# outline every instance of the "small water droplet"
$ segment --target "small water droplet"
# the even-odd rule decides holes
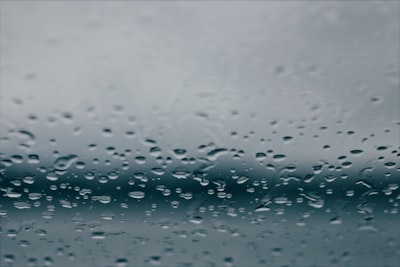
[[[278,162],[279,161],[283,161],[286,157],[286,155],[281,154],[277,154],[273,156],[273,160]]]
[[[115,261],[116,265],[116,267],[124,267],[128,266],[128,260],[125,258],[120,258]]]
[[[363,150],[359,149],[353,149],[355,150],[351,150],[350,153],[353,155],[361,155],[363,152]]]
[[[161,264],[161,257],[159,256],[151,256],[149,259],[149,263],[152,265],[156,266],[160,266]]]
[[[231,257],[225,257],[223,261],[224,262],[224,266],[228,267],[232,267],[233,265],[233,258]]]
[[[111,128],[104,128],[102,131],[102,135],[105,137],[111,137],[113,136],[113,132]]]
[[[104,195],[102,196],[92,196],[92,200],[94,201],[98,201],[103,204],[107,204],[111,202],[111,197],[109,196]]]
[[[178,179],[187,179],[191,174],[191,172],[187,170],[180,168],[178,168],[173,171],[172,172],[172,176]]]
[[[50,181],[57,181],[58,179],[57,173],[56,175],[54,172],[51,172],[46,175],[46,179]]]
[[[136,199],[141,199],[145,197],[145,193],[141,191],[133,191],[128,193],[129,197]]]
[[[228,151],[227,149],[223,148],[216,148],[218,149],[214,149],[207,153],[206,158],[211,161],[216,161],[218,157],[223,155],[227,153]]]
[[[249,178],[248,176],[242,176],[238,178],[237,182],[238,184],[242,184],[246,182]]]
[[[91,238],[97,240],[102,240],[106,238],[106,236],[105,232],[101,231],[96,231],[92,233]]]
[[[54,163],[54,168],[58,170],[66,170],[79,158],[75,155],[66,155],[68,156],[59,157]]]
[[[255,158],[256,156],[256,160],[261,161],[266,159],[267,158],[267,154],[262,152],[257,152]]]
[[[330,220],[330,224],[337,225],[337,224],[341,224],[342,222],[341,218],[338,216],[336,216],[331,219]]]

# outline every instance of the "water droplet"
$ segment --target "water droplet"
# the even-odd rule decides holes
[[[395,167],[396,165],[396,163],[394,162],[388,161],[390,162],[385,162],[384,165],[387,169],[391,169]]]
[[[64,122],[69,124],[73,122],[73,117],[74,117],[72,113],[68,112],[64,112],[61,114],[62,118],[62,119]]]
[[[255,208],[255,211],[258,212],[262,212],[269,211],[270,209],[270,208],[263,204],[264,205],[261,205]]]
[[[225,257],[223,261],[224,262],[224,266],[228,267],[232,267],[233,265],[233,258],[231,257]]]
[[[180,204],[180,202],[175,200],[176,201],[171,201],[171,206],[174,208],[178,208]]]
[[[127,130],[125,134],[126,138],[131,139],[135,137],[135,132],[131,130],[128,131]]]
[[[281,256],[282,254],[282,248],[278,247],[274,248],[272,250],[272,255],[275,256]]]
[[[285,136],[282,138],[285,143],[289,143],[293,138],[292,136]]]
[[[104,212],[101,214],[101,218],[105,220],[113,220],[115,215],[111,212]]]
[[[363,152],[363,150],[359,149],[353,149],[355,150],[351,150],[350,153],[353,155],[361,155]]]
[[[389,147],[385,146],[378,146],[377,149],[379,151],[383,151],[387,149]]]
[[[57,173],[56,175],[54,172],[51,172],[46,175],[46,179],[50,181],[57,181],[58,179]]]
[[[172,176],[178,179],[187,179],[191,174],[191,172],[187,170],[180,168],[178,168],[173,171],[172,172]]]
[[[102,131],[102,135],[105,137],[111,137],[113,136],[113,132],[111,128],[104,128]]]
[[[106,238],[106,233],[103,231],[96,231],[92,233],[91,238],[97,240],[102,240]]]
[[[29,154],[28,157],[28,163],[31,164],[39,164],[40,162],[39,156],[35,154]]]
[[[223,148],[216,148],[218,149],[214,149],[207,153],[207,154],[206,158],[211,161],[216,161],[218,157],[223,155],[227,153],[228,151],[227,149]]]
[[[273,156],[273,160],[276,161],[283,161],[286,157],[286,155],[281,154],[277,154]]]
[[[21,138],[26,140],[26,143],[29,147],[35,144],[36,140],[35,134],[34,136],[31,132],[25,130],[21,130],[18,132],[18,136]]]
[[[92,200],[94,201],[98,201],[103,204],[107,204],[111,202],[111,197],[109,196],[105,196],[105,195],[103,196],[92,196]]]
[[[152,173],[153,173],[157,175],[163,175],[165,173],[164,169],[160,168],[153,168],[151,169]]]
[[[193,216],[189,221],[192,223],[196,224],[200,224],[204,221],[203,220],[201,216]]]
[[[157,142],[153,139],[148,138],[144,140],[144,144],[148,146],[153,146],[157,144]]]
[[[256,156],[256,160],[261,161],[266,159],[267,158],[267,154],[262,152],[257,152],[255,158]]]
[[[384,101],[383,100],[381,97],[372,97],[370,100],[371,103],[375,105],[379,105],[380,104]]]
[[[161,155],[161,153],[162,151],[160,147],[155,146],[155,147],[150,148],[149,152],[151,156],[156,157],[162,156]]]
[[[177,148],[179,149],[174,149],[173,152],[174,156],[179,159],[181,159],[185,157],[187,152],[185,149]]]
[[[19,164],[23,162],[23,157],[20,155],[15,155],[11,156],[11,161],[14,163]]]
[[[124,267],[128,266],[128,260],[125,258],[120,258],[115,261],[116,265],[116,267]]]
[[[42,194],[40,193],[32,193],[34,192],[28,194],[29,199],[33,200],[37,200],[41,198],[42,196]]]
[[[12,198],[19,198],[23,195],[19,192],[15,190],[17,189],[11,188],[7,188],[6,195],[7,197]]]
[[[60,157],[56,160],[54,164],[54,168],[58,170],[66,170],[79,158],[75,155],[68,155],[66,156]]]
[[[4,255],[4,262],[9,263],[13,263],[15,260],[15,256],[11,254],[8,254]]]
[[[152,265],[156,266],[160,266],[161,264],[161,257],[159,256],[151,256],[149,259],[149,263]]]
[[[86,172],[84,175],[87,180],[93,180],[95,176],[96,175],[92,172]]]
[[[14,207],[17,209],[29,209],[31,208],[31,204],[26,202],[14,202]]]
[[[141,199],[145,197],[145,193],[141,191],[133,191],[128,193],[129,197],[136,199]]]
[[[33,184],[35,181],[35,177],[29,175],[25,175],[23,179],[22,180],[24,183],[29,184]]]
[[[288,198],[284,197],[276,197],[275,199],[274,197],[274,202],[277,204],[286,204],[288,202]]]
[[[331,219],[330,220],[330,224],[337,225],[337,224],[341,224],[342,222],[341,218],[338,216],[336,216]]]
[[[249,177],[247,176],[242,176],[238,178],[237,182],[238,184],[242,184],[246,182],[247,180],[248,182]]]
[[[135,156],[135,161],[139,164],[141,165],[145,163],[146,162],[146,158],[143,156],[137,156],[136,158]]]

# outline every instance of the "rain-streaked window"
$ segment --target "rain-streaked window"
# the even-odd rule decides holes
[[[81,1],[0,1],[0,267],[39,266],[91,266],[108,267],[149,266],[209,267],[286,266],[398,266],[400,259],[400,130],[400,4],[396,1]]]

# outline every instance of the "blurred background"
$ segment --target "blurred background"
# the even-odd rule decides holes
[[[400,60],[400,4],[395,1],[265,1],[1,1],[0,6],[0,258],[2,266],[379,266],[396,266],[400,260],[399,204],[400,110],[399,72]]]

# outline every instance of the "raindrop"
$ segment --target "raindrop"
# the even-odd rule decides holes
[[[105,137],[111,137],[113,136],[113,132],[111,128],[104,128],[102,131],[102,135]]]
[[[136,199],[141,199],[145,197],[145,193],[141,191],[133,191],[128,193],[129,197]]]
[[[392,161],[384,163],[384,165],[387,169],[391,169],[395,167],[396,165],[396,163],[394,162],[390,162]]]
[[[35,178],[32,176],[26,175],[25,177],[24,175],[23,181],[24,183],[29,184],[33,184],[35,182]]]
[[[266,159],[267,158],[267,154],[262,152],[257,152],[255,158],[256,156],[256,160],[261,161]]]
[[[363,152],[363,150],[359,149],[354,149],[356,150],[352,150],[349,152],[353,155],[361,155]]]
[[[248,182],[249,177],[247,176],[242,176],[238,178],[237,182],[238,184],[242,184],[246,182],[247,180]]]
[[[171,201],[171,206],[174,208],[178,208],[180,204],[180,202],[175,200],[176,201]]]
[[[146,162],[146,158],[143,156],[137,156],[136,158],[135,156],[135,161],[139,164],[141,165],[145,163]]]
[[[86,172],[84,175],[87,180],[93,180],[95,176],[96,175],[92,172]]]
[[[337,224],[341,224],[342,222],[341,218],[338,216],[336,216],[331,219],[330,220],[330,224],[337,225]]]
[[[107,204],[111,202],[111,197],[109,196],[103,195],[105,196],[92,196],[92,200],[94,201],[98,201],[103,204]]]
[[[7,263],[13,263],[15,260],[15,256],[11,254],[6,254],[2,257],[4,257],[4,261]]]
[[[30,154],[29,156],[28,154],[28,163],[31,164],[39,164],[40,162],[39,155],[34,154]]]
[[[37,200],[41,198],[42,197],[42,193],[32,193],[34,192],[28,194],[29,199],[33,200]]]
[[[152,265],[156,266],[160,266],[161,264],[161,257],[159,256],[151,256],[149,259],[149,263]]]
[[[14,207],[17,209],[29,209],[31,208],[31,204],[26,202],[14,202]]]
[[[23,162],[23,157],[20,155],[15,155],[11,156],[11,161],[14,163],[19,164]]]
[[[178,179],[185,179],[189,178],[189,177],[191,174],[191,172],[181,168],[178,168],[173,171],[172,172],[172,176]]]
[[[282,138],[285,143],[289,143],[293,138],[292,136],[285,136]]]
[[[104,231],[94,231],[96,232],[92,232],[91,238],[97,240],[102,240],[106,238],[106,235]]]
[[[383,101],[384,100],[380,97],[372,97],[371,99],[370,97],[370,102],[375,105],[378,105],[382,103]]]
[[[203,220],[201,216],[193,216],[189,221],[192,223],[196,224],[200,224],[204,221]]]
[[[84,169],[85,167],[85,163],[81,161],[80,161],[75,164],[75,165],[77,169]]]
[[[54,172],[51,172],[46,175],[46,179],[50,181],[57,181],[58,179],[57,173],[56,175]]]
[[[219,148],[212,150],[206,154],[208,155],[206,156],[208,160],[212,161],[216,161],[218,157],[223,155],[227,153],[228,151],[227,149],[223,148]]]
[[[286,157],[287,156],[282,154],[278,154],[273,156],[274,161],[283,161]]]
[[[187,152],[185,149],[177,148],[179,149],[175,149],[173,150],[173,154],[176,158],[181,159],[185,157]]]
[[[231,257],[225,257],[223,261],[224,262],[224,266],[229,267],[233,266],[233,258]]]
[[[125,258],[120,258],[115,261],[116,265],[116,267],[124,267],[128,266],[128,260]]]
[[[54,164],[54,168],[58,170],[66,170],[79,158],[75,155],[69,155],[67,156],[59,157],[55,162]]]
[[[151,169],[152,173],[153,173],[157,175],[163,175],[165,173],[164,169],[160,168],[153,168]]]
[[[161,152],[162,152],[161,148],[156,146],[157,147],[154,147],[150,148],[149,152],[151,156],[156,157],[157,157],[161,156]]]
[[[135,137],[135,132],[133,131],[126,131],[125,136],[127,137],[125,138],[131,139]]]

